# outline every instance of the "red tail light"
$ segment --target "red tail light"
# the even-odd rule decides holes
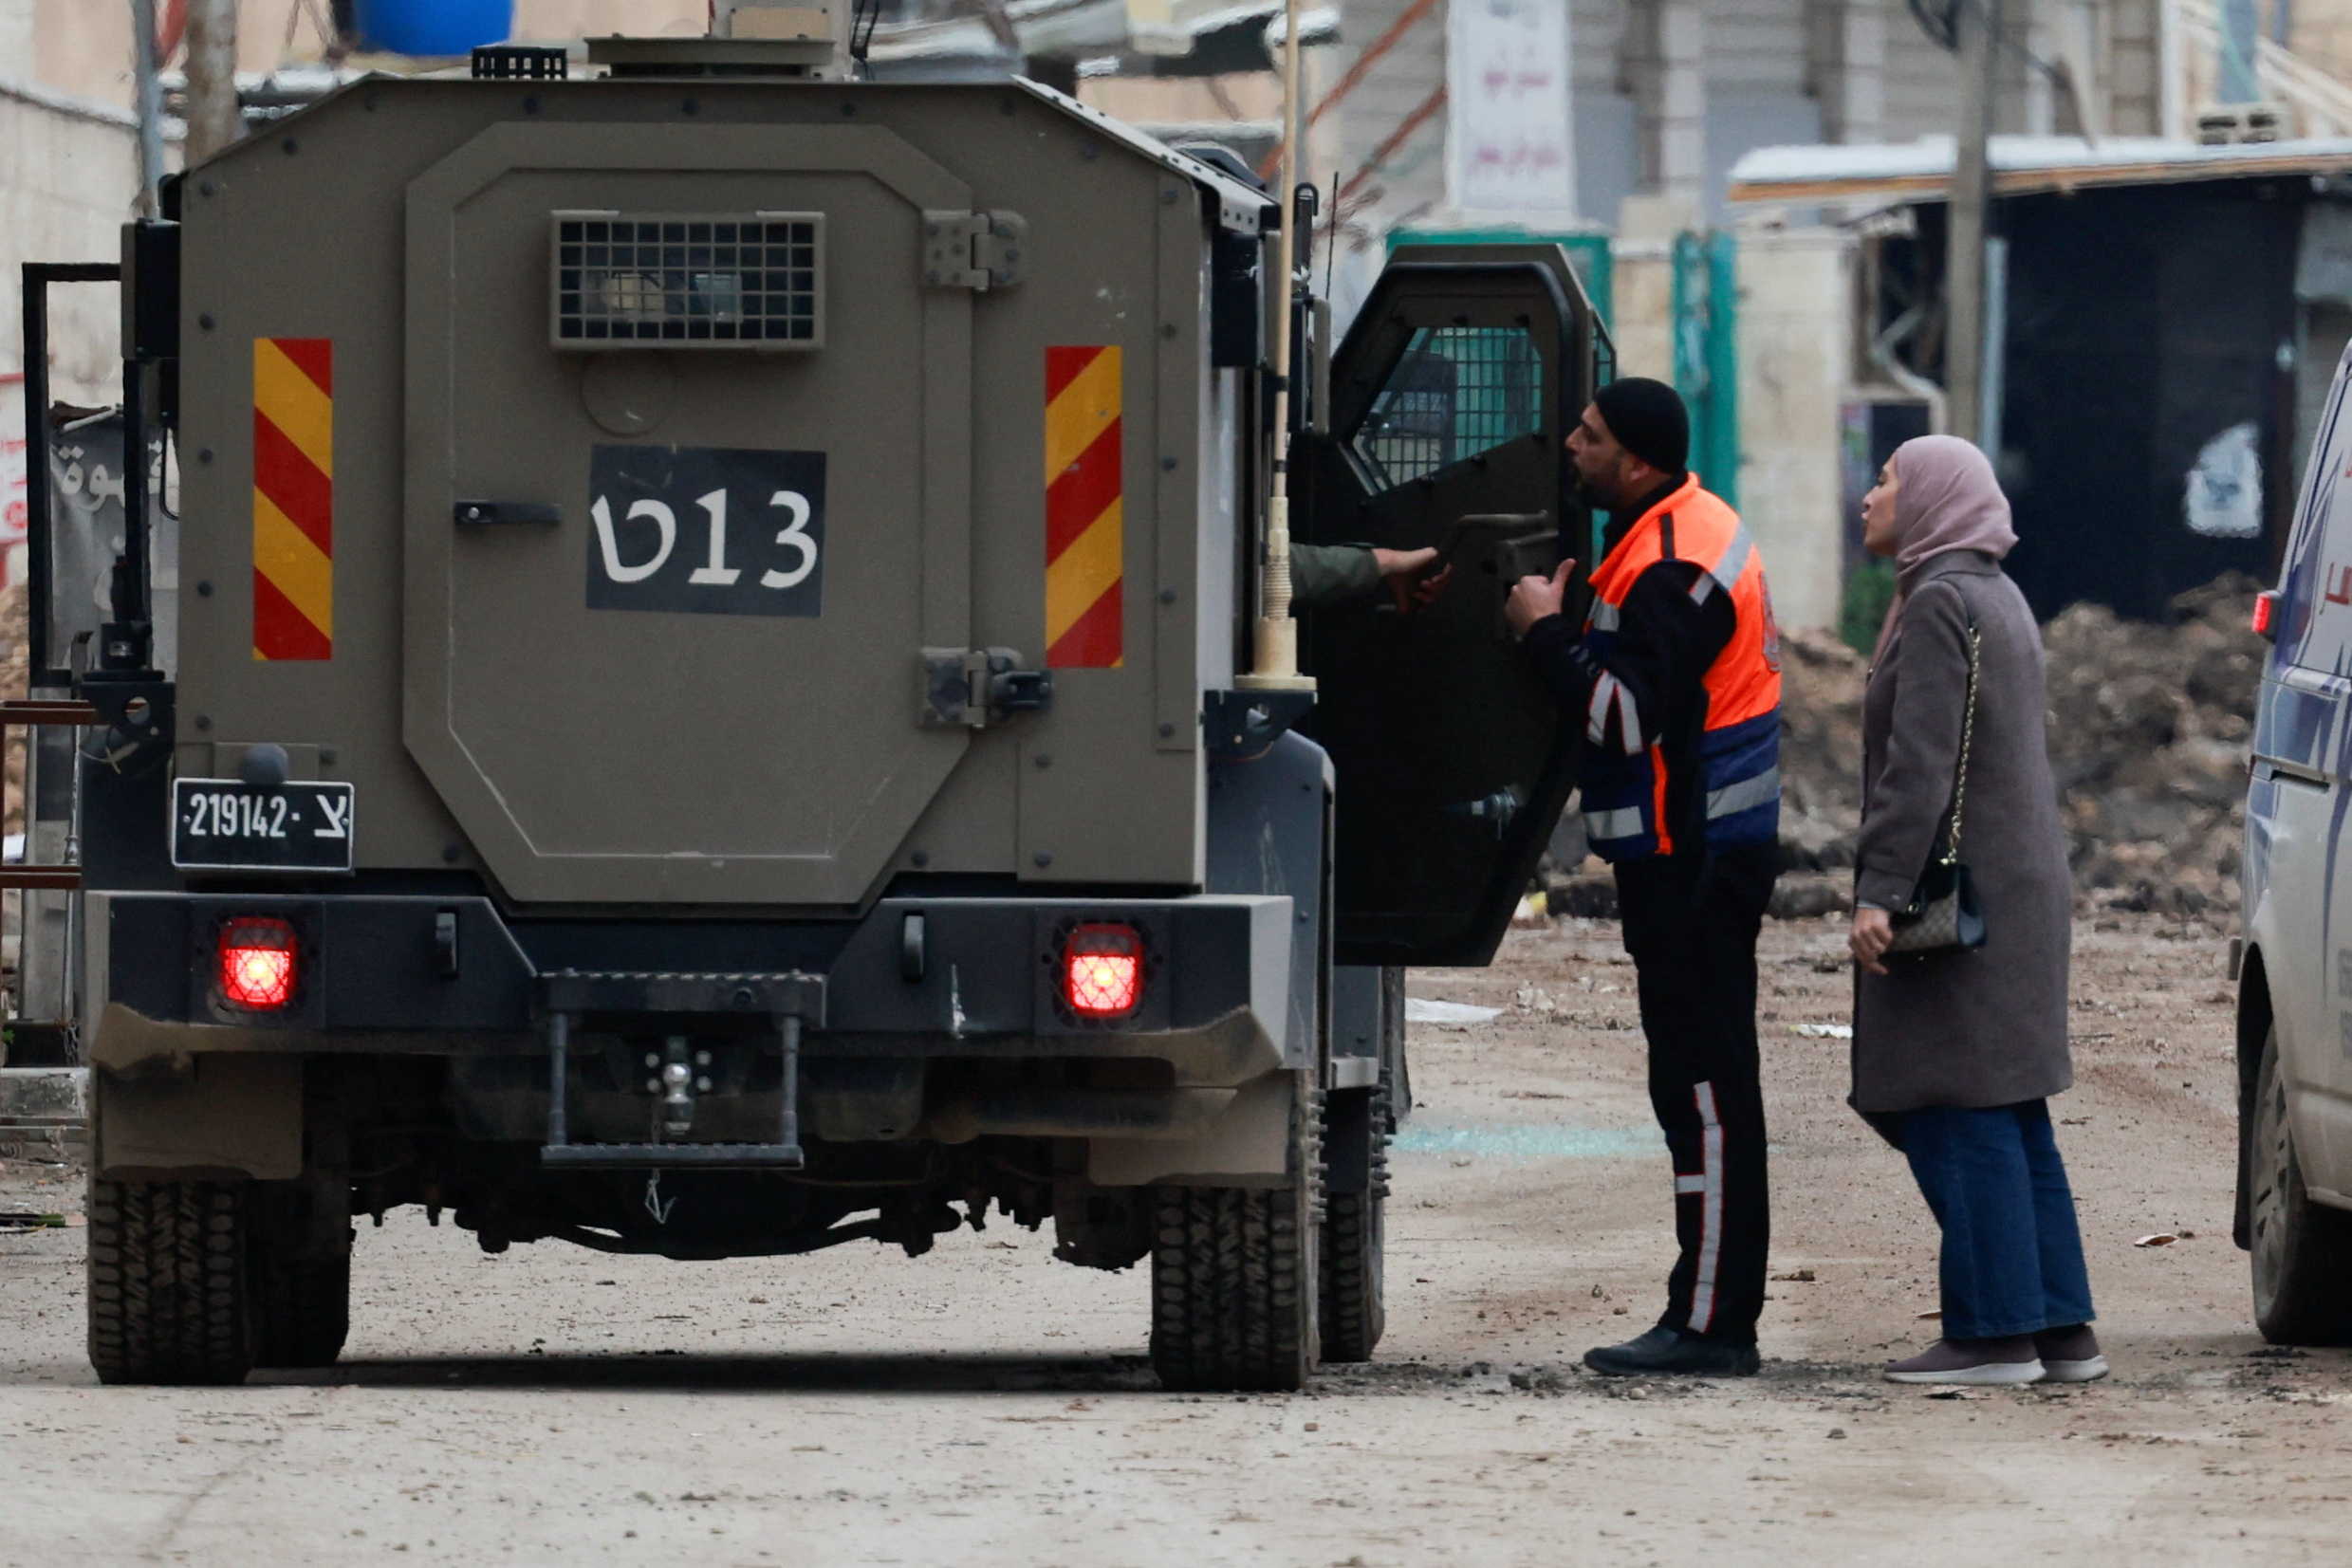
[[[285,920],[262,916],[233,919],[222,927],[219,938],[220,985],[225,999],[232,1005],[258,1010],[278,1009],[287,1005],[297,977],[297,943],[293,927]]]
[[[2274,639],[2276,635],[2275,624],[2280,595],[2278,589],[2261,592],[2255,600],[2251,619],[2251,629],[2255,634],[2268,639]]]
[[[1137,931],[1127,925],[1104,923],[1078,926],[1070,934],[1064,949],[1064,997],[1071,1011],[1085,1019],[1115,1019],[1133,1013],[1140,1002],[1144,981],[1142,945]]]

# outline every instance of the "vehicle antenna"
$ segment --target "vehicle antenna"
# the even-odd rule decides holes
[[[1300,673],[1297,665],[1297,624],[1291,614],[1291,591],[1288,469],[1290,448],[1289,386],[1292,371],[1293,313],[1290,305],[1297,289],[1296,190],[1304,128],[1300,98],[1301,73],[1300,0],[1285,0],[1284,132],[1278,188],[1280,213],[1277,252],[1282,305],[1274,350],[1273,457],[1260,566],[1260,614],[1253,632],[1253,672],[1236,678],[1239,688],[1253,690],[1313,691],[1314,679]]]
[[[1331,184],[1331,197],[1325,223],[1326,280],[1324,297],[1327,302],[1332,296],[1336,267],[1336,250],[1339,222],[1340,173],[1335,168]]]

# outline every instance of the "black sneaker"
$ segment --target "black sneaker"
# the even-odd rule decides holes
[[[1623,1344],[1593,1348],[1583,1357],[1586,1367],[1608,1376],[1652,1375],[1744,1376],[1756,1374],[1760,1362],[1757,1346],[1688,1332],[1661,1325]]]

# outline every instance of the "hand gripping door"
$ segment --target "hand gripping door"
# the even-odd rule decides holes
[[[965,750],[967,730],[916,722],[921,649],[970,646],[971,289],[924,286],[924,214],[972,207],[965,185],[884,127],[501,125],[488,130],[418,177],[408,192],[405,742],[472,844],[509,895],[527,902],[856,905]]]
[[[1594,387],[1598,326],[1563,252],[1551,246],[1407,249],[1387,268],[1333,360],[1330,430],[1302,452],[1303,537],[1311,543],[1445,548],[1454,576],[1433,607],[1400,615],[1387,598],[1306,611],[1303,658],[1320,683],[1317,706],[1303,729],[1330,751],[1336,773],[1335,958],[1345,965],[1475,965],[1491,960],[1569,792],[1572,742],[1502,618],[1505,596],[1519,575],[1550,572],[1565,553],[1584,557],[1589,518],[1577,503],[1563,440]]]

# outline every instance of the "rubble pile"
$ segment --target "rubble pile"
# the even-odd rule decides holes
[[[1830,632],[1809,631],[1784,635],[1782,642],[1783,710],[1781,843],[1785,873],[1837,873],[1849,884],[1861,807],[1861,696],[1867,670],[1866,660]]]
[[[2191,915],[2236,908],[2247,753],[2265,646],[2250,628],[2256,581],[2232,574],[2175,599],[2170,626],[2123,620],[2102,606],[2077,603],[2047,623],[2048,744],[2076,885],[2088,906]],[[1792,872],[1842,872],[1850,867],[1859,815],[1860,704],[1866,661],[1825,635],[1799,633],[1784,640],[1784,856]]]
[[[2064,611],[2045,628],[2049,691],[2049,746],[2077,886],[2096,906],[2189,915],[2236,909],[2249,743],[2266,645],[2250,628],[2253,600],[2261,585],[2240,573],[2175,598],[2173,626],[2121,621],[2104,608],[2082,603]]]

